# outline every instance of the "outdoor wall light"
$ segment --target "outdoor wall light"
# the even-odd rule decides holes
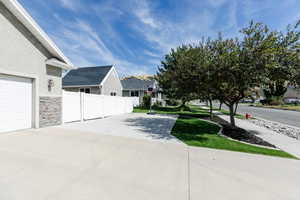
[[[51,79],[49,79],[48,82],[48,91],[51,91],[54,86],[54,81]]]

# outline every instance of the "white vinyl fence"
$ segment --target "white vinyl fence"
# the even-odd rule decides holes
[[[63,91],[63,122],[67,122],[80,121],[92,119],[101,118],[109,116],[118,115],[127,113],[131,113],[133,110],[133,103],[131,99],[127,97],[110,96],[102,95],[90,94],[75,92],[71,92]]]
[[[134,107],[140,106],[141,102],[140,104],[140,97],[128,97],[132,100],[133,104]]]

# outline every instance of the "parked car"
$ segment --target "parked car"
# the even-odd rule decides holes
[[[254,103],[252,99],[248,98],[245,98],[241,100],[240,103]]]
[[[284,100],[284,103],[289,104],[300,104],[300,99],[298,98],[284,98],[283,102]]]

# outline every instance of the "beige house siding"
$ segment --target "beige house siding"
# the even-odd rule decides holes
[[[108,75],[107,79],[105,80],[104,81],[104,82],[101,89],[101,94],[106,95],[111,95],[112,92],[116,93],[116,96],[122,96],[122,86],[119,78],[115,70],[112,70]]]
[[[291,98],[300,98],[300,89],[288,88],[288,89],[284,96],[286,98],[290,97]]]

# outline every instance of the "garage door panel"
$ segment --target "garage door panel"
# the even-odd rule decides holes
[[[2,75],[0,75],[0,132],[4,132],[22,129],[32,128],[32,80],[24,78]]]

